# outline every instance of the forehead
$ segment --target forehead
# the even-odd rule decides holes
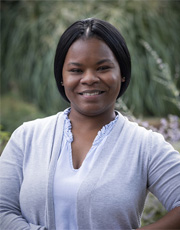
[[[112,60],[113,62],[116,59],[113,53],[107,44],[102,40],[92,37],[94,38],[83,39],[81,38],[75,41],[70,47],[66,55],[66,57],[65,61],[71,59],[86,60],[92,58],[95,60],[98,59],[103,58],[101,59],[107,58]]]

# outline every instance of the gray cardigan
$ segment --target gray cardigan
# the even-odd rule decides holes
[[[129,121],[119,113],[119,118],[115,126],[109,135],[103,150],[94,165],[91,171],[81,185],[78,193],[77,202],[77,220],[79,229],[130,229],[139,227],[140,223],[140,217],[142,213],[148,189],[160,200],[168,211],[180,205],[180,155],[164,139],[161,135],[140,127],[135,123]],[[0,211],[1,215],[0,224],[2,230],[33,230],[42,229],[55,230],[55,223],[53,191],[53,181],[57,160],[60,154],[64,120],[62,113],[58,113],[57,115],[25,123],[14,132],[4,151],[0,160]]]

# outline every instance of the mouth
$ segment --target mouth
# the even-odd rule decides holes
[[[97,91],[93,90],[95,91],[84,91],[78,94],[86,96],[92,96],[99,95],[105,92],[106,91],[102,91],[96,90]]]

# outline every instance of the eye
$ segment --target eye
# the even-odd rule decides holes
[[[69,70],[69,72],[74,73],[82,73],[83,71],[81,69],[77,68],[73,68]]]
[[[96,70],[101,71],[105,71],[111,69],[111,67],[106,65],[98,67],[98,69]]]

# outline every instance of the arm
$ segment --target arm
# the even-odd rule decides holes
[[[42,226],[29,223],[23,218],[21,211],[19,199],[21,186],[23,179],[23,161],[24,157],[23,152],[23,128],[21,127],[14,132],[3,153],[0,159],[0,183],[1,187],[0,192],[0,225],[2,229],[21,230],[21,229],[26,230],[45,230],[46,228]]]
[[[162,136],[158,134],[153,134],[150,145],[149,169],[148,172],[148,190],[152,192],[160,201],[166,209],[169,212],[163,217],[159,220],[154,223],[147,226],[142,227],[141,229],[180,229],[180,154],[176,151],[173,148],[170,144],[166,142]]]
[[[159,220],[154,223],[147,226],[145,226],[141,228],[138,228],[143,230],[150,229],[157,229],[155,230],[160,229],[180,229],[180,207],[177,207],[175,208],[169,212],[163,217]]]

